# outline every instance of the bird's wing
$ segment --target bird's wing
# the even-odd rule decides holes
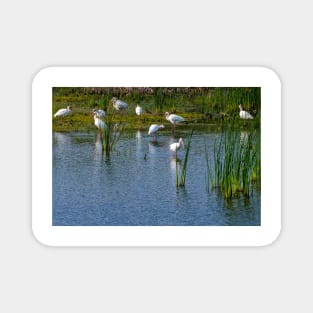
[[[173,114],[172,113],[171,117],[173,120],[178,121],[184,121],[184,118],[180,116]]]
[[[124,101],[120,100],[117,100],[116,102],[117,106],[122,107],[127,107],[127,105]]]
[[[62,108],[64,109],[60,109],[55,113],[55,117],[56,116],[63,114],[68,110],[66,109]]]
[[[152,133],[158,130],[158,126],[154,124],[150,126],[148,134],[150,135]]]
[[[170,149],[173,151],[175,151],[177,148],[177,143],[173,143],[170,145]]]

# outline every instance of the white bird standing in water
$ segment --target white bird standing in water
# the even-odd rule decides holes
[[[100,130],[106,129],[107,127],[107,126],[104,121],[102,121],[98,116],[97,118],[97,114],[94,114],[94,123],[96,127]]]
[[[142,113],[142,108],[138,105],[137,104],[135,111],[138,116],[140,116]]]
[[[66,110],[65,108],[63,108],[58,110],[54,115],[54,117],[63,117],[67,115],[71,112],[71,106],[67,106]]]
[[[239,115],[241,119],[253,119],[253,116],[248,112],[243,110],[243,108],[241,104],[239,106],[240,111]]]
[[[112,103],[114,108],[118,111],[121,111],[127,109],[128,107],[127,103],[123,101],[118,99],[115,97],[114,96],[111,100]]]
[[[182,138],[179,138],[179,141],[176,143],[172,143],[170,146],[170,150],[174,152],[175,154],[176,156],[177,154],[177,152],[181,147],[182,146],[184,145],[184,142]]]
[[[148,135],[152,135],[154,141],[155,140],[156,140],[157,135],[156,135],[159,129],[161,129],[165,128],[164,125],[162,125],[152,124],[149,129],[148,134]]]
[[[183,122],[186,120],[182,117],[174,114],[169,114],[167,111],[165,114],[166,119],[171,122],[174,126],[179,123]]]
[[[95,113],[97,117],[101,118],[105,117],[106,114],[104,110],[100,109],[94,109],[93,112],[94,115]]]

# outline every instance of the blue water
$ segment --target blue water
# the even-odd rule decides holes
[[[260,225],[260,193],[256,189],[249,199],[237,198],[226,202],[222,196],[216,191],[208,192],[206,180],[205,159],[205,144],[211,153],[216,134],[194,133],[187,168],[186,188],[176,188],[176,160],[169,148],[170,143],[179,140],[164,132],[159,136],[156,144],[145,133],[138,131],[120,140],[117,145],[117,151],[112,154],[109,160],[103,155],[99,139],[99,134],[92,132],[53,133],[53,225],[84,226],[102,225],[107,226],[143,225],[148,226],[164,225],[168,226],[189,225]],[[185,151],[178,151],[178,159],[183,159]],[[182,166],[183,161],[177,165]]]

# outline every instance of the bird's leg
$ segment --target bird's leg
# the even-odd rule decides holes
[[[103,143],[103,133],[101,129],[99,129],[101,142]]]

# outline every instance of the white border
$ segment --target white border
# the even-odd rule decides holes
[[[51,246],[262,246],[270,244],[278,237],[281,229],[281,84],[279,78],[272,70],[262,67],[50,67],[42,70],[34,77],[32,88],[32,225],[34,235],[40,243]],[[52,226],[52,138],[51,134],[52,124],[51,116],[52,108],[52,87],[58,86],[89,87],[117,87],[167,86],[190,87],[241,87],[250,86],[261,87],[261,168],[262,172],[261,187],[261,226],[131,226]]]

